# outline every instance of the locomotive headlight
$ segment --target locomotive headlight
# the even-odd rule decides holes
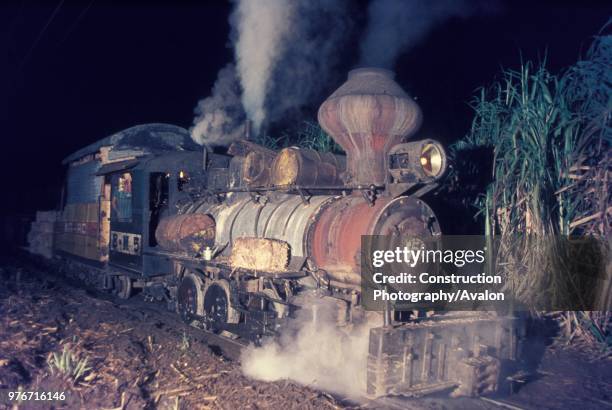
[[[440,178],[446,170],[447,161],[445,151],[441,144],[434,140],[430,139],[421,140],[398,144],[392,147],[389,152],[389,171],[392,178],[392,182],[399,183],[430,183]]]
[[[422,167],[425,174],[430,177],[436,177],[440,175],[443,170],[444,160],[445,155],[437,143],[428,143],[423,146],[420,158],[420,162]]]

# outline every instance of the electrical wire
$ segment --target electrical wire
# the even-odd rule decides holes
[[[26,64],[32,53],[38,44],[41,40],[44,34],[58,13],[62,6],[65,0],[60,0],[58,4],[55,8],[47,21],[41,30],[20,64],[20,69]]]

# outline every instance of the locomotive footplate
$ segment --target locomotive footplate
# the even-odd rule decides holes
[[[453,389],[452,396],[476,396],[496,391],[504,375],[509,372],[517,358],[523,336],[518,318],[501,316],[486,312],[456,312],[451,314],[443,315],[441,319],[426,319],[416,322],[370,329],[367,369],[367,394],[371,397],[378,397],[388,395],[418,396],[439,391]]]

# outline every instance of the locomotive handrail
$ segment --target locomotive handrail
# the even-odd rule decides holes
[[[359,190],[369,191],[376,190],[384,190],[385,185],[361,185],[349,186],[345,185],[331,186],[315,186],[293,185],[288,186],[280,186],[258,187],[245,187],[229,188],[224,190],[214,191],[215,194],[231,192],[261,192],[278,191],[289,192],[293,191],[298,192],[299,190],[328,191],[336,191]]]

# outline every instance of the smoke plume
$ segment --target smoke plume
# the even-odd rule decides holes
[[[336,324],[331,311],[324,312],[325,306],[316,306],[319,310],[316,322],[305,315],[299,316],[292,324],[295,328],[282,333],[278,340],[268,340],[260,347],[250,346],[242,352],[241,362],[244,374],[253,378],[266,381],[274,381],[288,379],[307,385],[353,397],[362,397],[366,391],[366,373],[370,325],[365,324],[347,331],[339,328]]]
[[[240,86],[234,65],[230,64],[219,71],[217,79],[213,87],[211,96],[199,101],[195,109],[194,125],[191,131],[192,139],[200,145],[217,146],[226,145],[239,138],[243,133],[243,126],[246,119],[240,97]]]
[[[343,1],[313,0],[292,1],[295,18],[292,21],[291,30],[284,39],[287,44],[279,61],[275,67],[267,88],[266,102],[267,121],[274,122],[290,116],[299,115],[298,109],[314,105],[318,106],[345,76],[345,71],[338,68],[347,62],[342,60],[352,28],[347,3]]]
[[[235,66],[228,66],[220,72],[211,96],[199,102],[192,130],[192,137],[196,142],[211,145],[227,145],[242,135],[243,123],[248,118],[252,123],[252,130],[256,135],[264,123],[269,124],[292,115],[298,110],[320,99],[323,92],[335,73],[343,43],[347,40],[350,26],[345,0],[338,1],[316,0],[263,0],[257,1],[237,0],[230,18],[232,43],[234,48]]]
[[[361,54],[360,65],[392,68],[399,54],[408,50],[413,47],[421,40],[437,25],[452,17],[458,17],[465,18],[477,13],[486,13],[494,11],[497,7],[497,1],[439,0],[372,0],[369,5],[368,12],[368,24],[364,39],[361,45]]]
[[[237,32],[235,47],[236,62],[243,90],[242,100],[244,108],[249,118],[253,123],[254,130],[259,130],[262,123],[266,117],[265,102],[266,93],[272,72],[276,64],[287,45],[287,39],[290,28],[293,24],[295,4],[284,0],[265,0],[255,1],[243,0],[238,2],[232,19],[234,27]]]

